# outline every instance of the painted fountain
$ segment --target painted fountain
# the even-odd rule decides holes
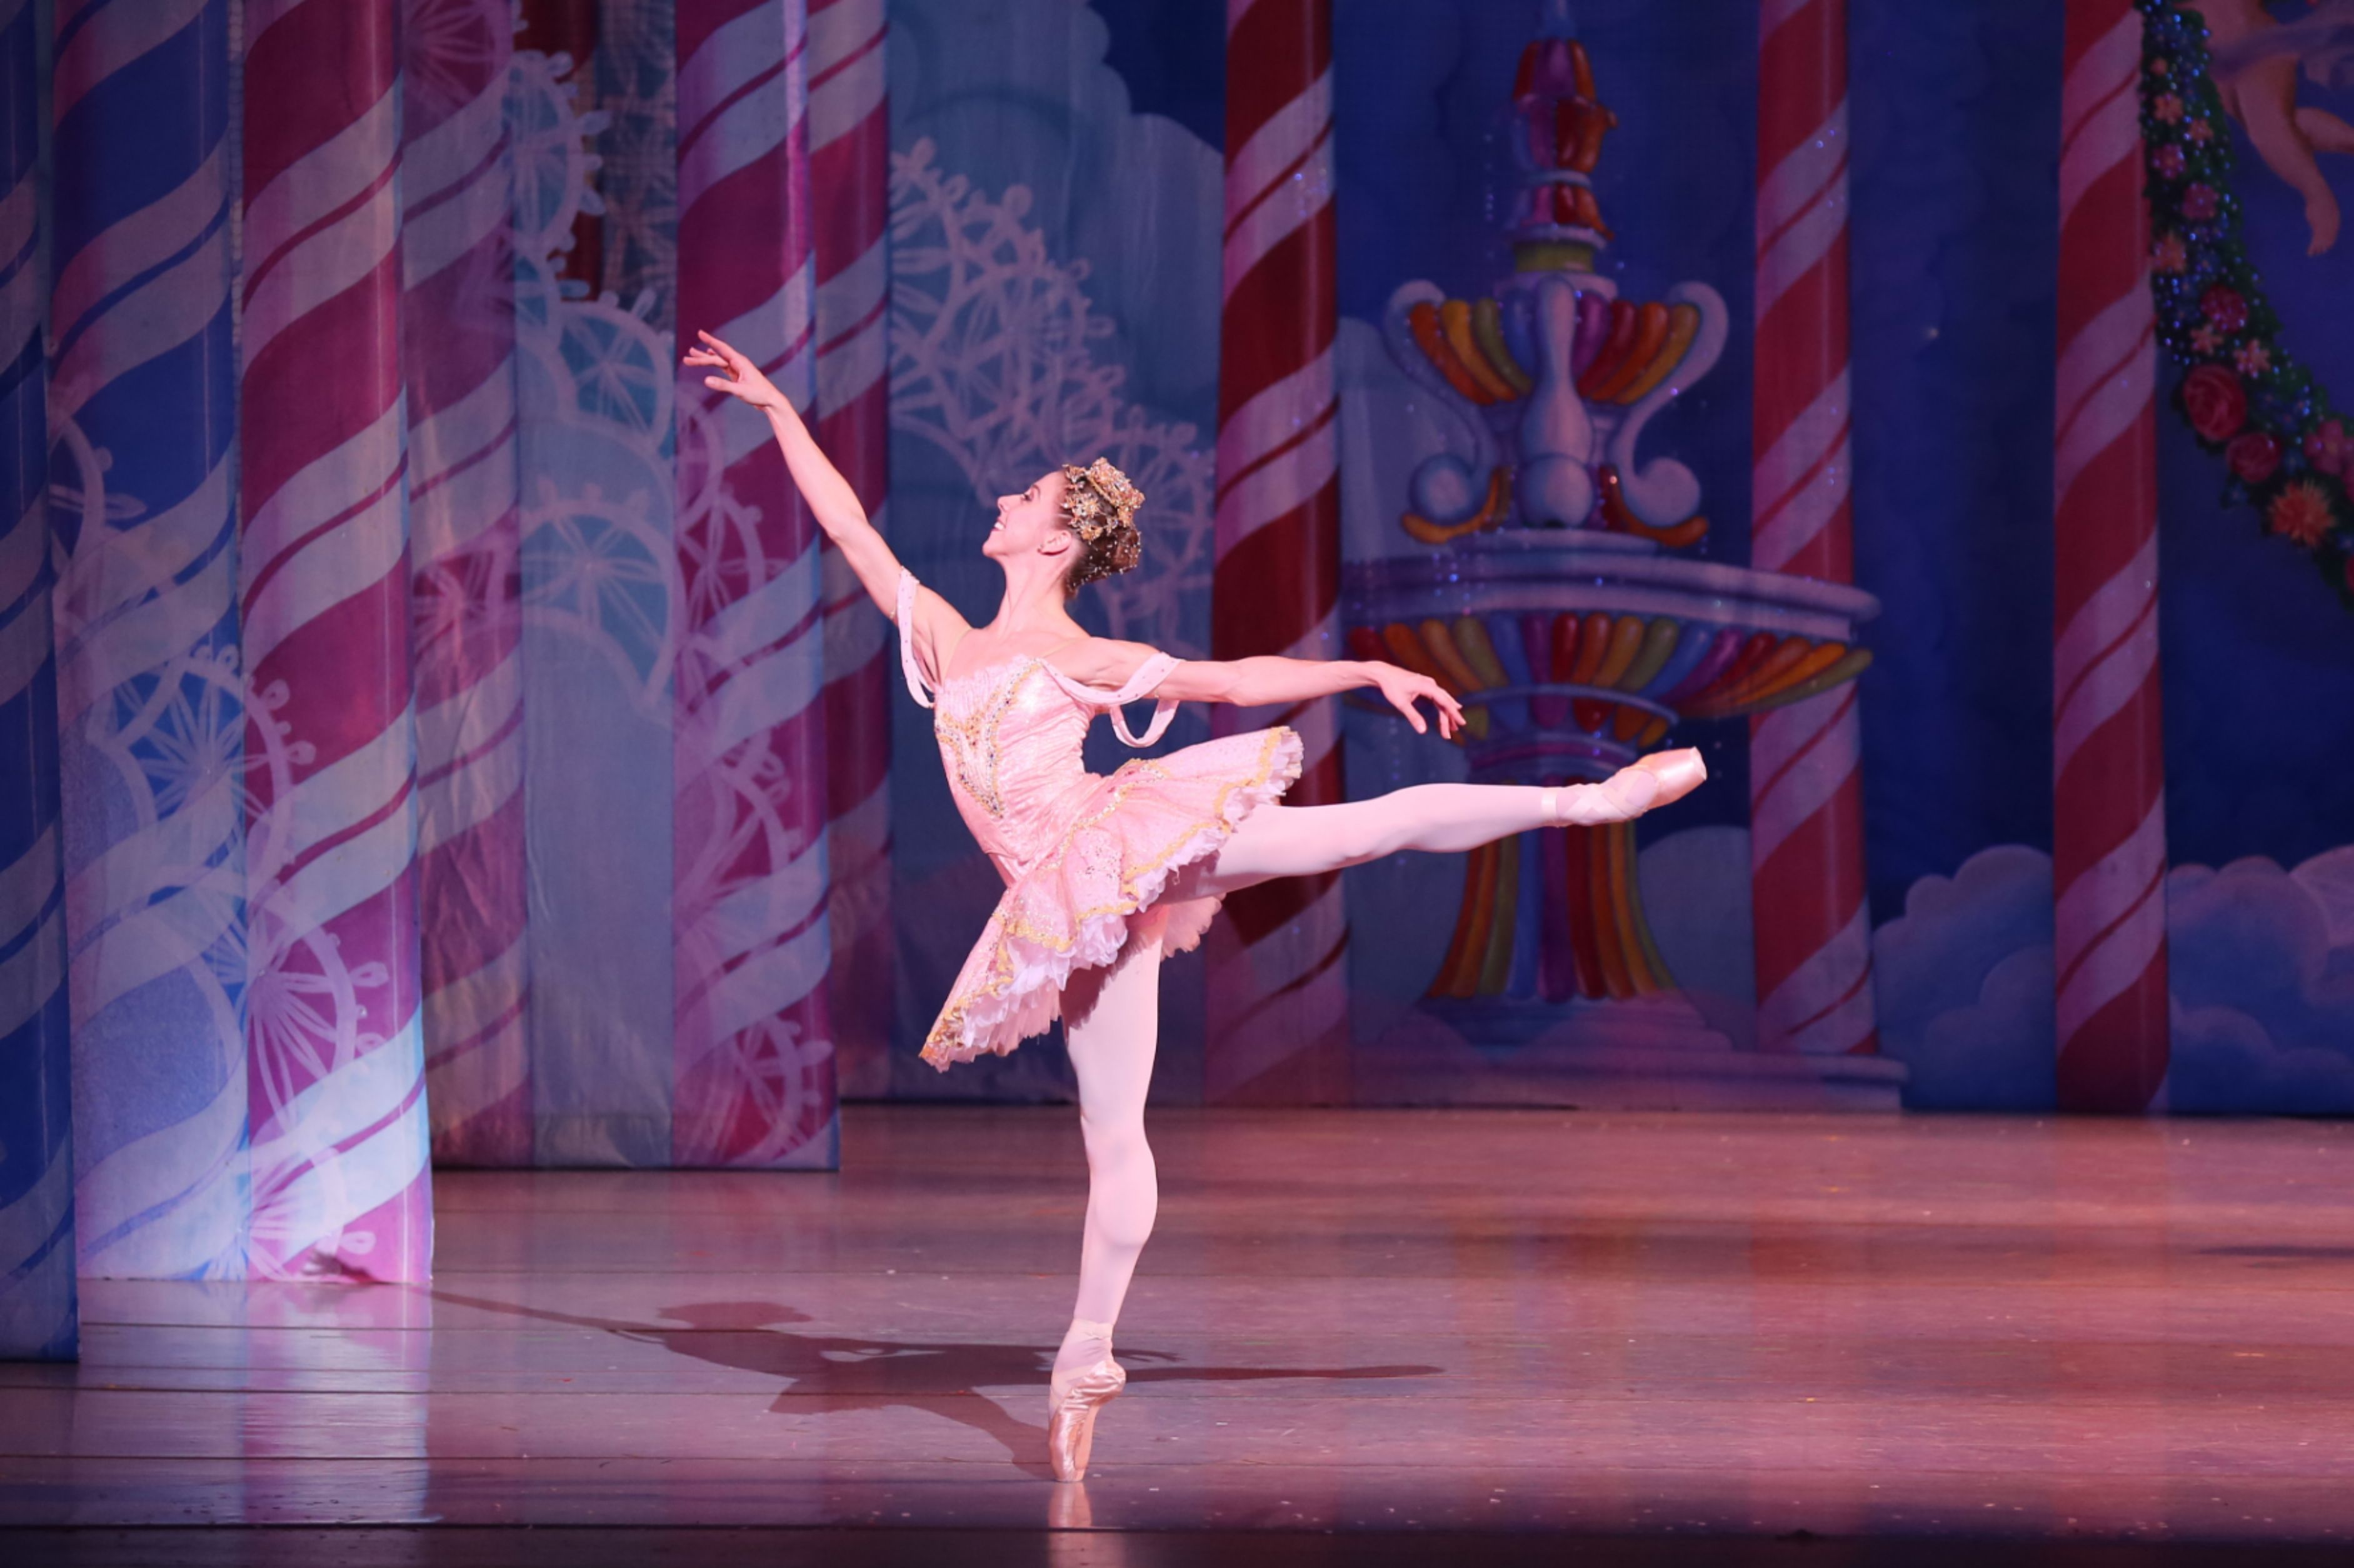
[[[1724,300],[1704,281],[1681,282],[1656,300],[1626,300],[1595,264],[1614,236],[1601,216],[1592,177],[1615,116],[1599,100],[1590,60],[1557,0],[1520,62],[1502,132],[1514,155],[1508,221],[1515,270],[1480,300],[1450,299],[1430,282],[1405,283],[1389,301],[1383,329],[1390,357],[1451,416],[1455,446],[1414,471],[1400,526],[1425,550],[1352,565],[1345,589],[1352,650],[1423,671],[1452,689],[1466,706],[1469,776],[1480,781],[1550,784],[1603,778],[1698,721],[1738,718],[1852,681],[1871,658],[1855,635],[1878,602],[1854,588],[1713,562],[1691,553],[1708,533],[1699,478],[1683,462],[1638,450],[1650,419],[1716,366],[1730,330]],[[1679,990],[1645,916],[1630,824],[1528,833],[1469,854],[1453,938],[1419,1011],[1484,1058],[1483,1097],[1628,1106],[1895,1105],[1903,1068],[1881,1057],[1775,1055],[1740,1048]],[[1464,1064],[1431,1053],[1427,1028],[1373,1044],[1388,1094],[1415,1098],[1415,1059],[1427,1060],[1434,1092]]]

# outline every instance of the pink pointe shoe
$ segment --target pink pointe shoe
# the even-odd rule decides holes
[[[1128,1375],[1110,1355],[1111,1325],[1075,1321],[1074,1327],[1089,1331],[1088,1337],[1100,1339],[1106,1348],[1099,1361],[1066,1372],[1055,1372],[1050,1383],[1047,1438],[1054,1476],[1058,1482],[1083,1481],[1090,1454],[1094,1424],[1099,1409],[1122,1391]]]
[[[1597,784],[1575,785],[1546,789],[1541,809],[1544,821],[1553,826],[1594,826],[1630,821],[1647,811],[1684,797],[1707,778],[1705,766],[1697,751],[1688,748],[1646,756]]]
[[[1651,803],[1653,809],[1679,800],[1698,788],[1708,777],[1705,764],[1699,751],[1693,747],[1648,754],[1632,766],[1652,772],[1658,779],[1659,788]]]

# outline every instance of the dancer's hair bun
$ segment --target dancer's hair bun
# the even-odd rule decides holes
[[[1107,458],[1098,458],[1089,466],[1065,465],[1066,485],[1061,506],[1065,518],[1084,546],[1066,575],[1066,594],[1075,594],[1088,583],[1134,568],[1141,557],[1141,536],[1134,519],[1144,500],[1142,493]]]

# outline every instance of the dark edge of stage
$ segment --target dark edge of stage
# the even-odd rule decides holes
[[[377,1568],[426,1563],[455,1568],[672,1568],[712,1563],[758,1563],[778,1568],[888,1568],[953,1562],[960,1568],[1047,1563],[1058,1568],[1166,1568],[1208,1563],[1222,1568],[1369,1568],[1461,1563],[1504,1568],[1569,1563],[1598,1568],[1976,1568],[1999,1561],[2004,1568],[2218,1568],[2246,1563],[2338,1564],[2349,1560],[2346,1544],[1927,1537],[1829,1538],[1800,1531],[1775,1538],[1731,1535],[1582,1536],[1553,1532],[1405,1531],[1132,1531],[888,1528],[365,1526],[0,1530],[0,1561],[51,1568]]]

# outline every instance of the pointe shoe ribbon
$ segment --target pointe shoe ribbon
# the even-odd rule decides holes
[[[1648,809],[1659,793],[1659,780],[1649,769],[1630,767],[1622,769],[1602,783],[1576,785],[1545,790],[1542,809],[1549,826],[1590,826],[1633,820]]]

